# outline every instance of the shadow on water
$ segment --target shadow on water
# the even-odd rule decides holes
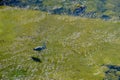
[[[106,65],[106,67],[108,67],[110,69],[114,69],[118,71],[120,71],[120,66],[114,65]]]
[[[41,59],[40,59],[36,57],[31,57],[31,58],[33,61],[41,63],[42,62]]]
[[[108,64],[109,65],[103,65],[109,69],[105,71],[105,78],[102,80],[120,80],[120,66]]]

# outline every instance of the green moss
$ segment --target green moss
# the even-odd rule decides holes
[[[86,80],[101,80],[105,77],[104,72],[104,70],[101,65],[106,64],[114,64],[118,65],[120,56],[119,57],[120,49],[119,51],[120,45],[119,26],[119,22],[116,23],[112,22],[107,22],[97,19],[89,19],[76,17],[66,16],[54,15],[50,15],[46,13],[41,12],[32,10],[18,9],[6,7],[0,10],[0,47],[0,64],[0,69],[2,72],[0,76],[3,79],[17,79],[17,77],[13,77],[14,75],[19,76],[23,76],[19,79],[24,79],[39,80],[37,79],[45,80],[49,79],[64,80],[77,80],[81,79]],[[43,56],[39,56],[36,54],[38,53],[33,51],[33,48],[37,46],[42,45],[43,42],[47,42],[46,45],[47,45],[47,49],[40,54]],[[41,59],[42,63],[38,63],[34,62],[31,58],[33,56],[37,57]],[[12,69],[10,68],[14,68],[13,69],[12,73],[8,71]],[[20,66],[21,66],[20,70],[18,70],[19,65]],[[8,76],[3,76],[1,75],[10,75]]]

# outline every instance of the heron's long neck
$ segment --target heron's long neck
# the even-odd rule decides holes
[[[43,49],[45,49],[46,48],[46,44],[44,43],[43,45]]]

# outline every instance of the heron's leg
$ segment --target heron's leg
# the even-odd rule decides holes
[[[39,57],[40,52],[37,52],[37,57]]]
[[[45,59],[44,58],[43,54],[39,51],[37,53],[37,57],[41,59]]]
[[[38,57],[41,58],[42,58],[42,55],[40,51],[38,53]]]
[[[44,59],[43,53],[42,55],[41,53],[41,57]]]

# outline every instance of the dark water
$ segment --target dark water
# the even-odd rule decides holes
[[[30,0],[23,2],[20,0],[12,0],[6,1],[8,0],[2,0],[0,3],[0,5],[14,6],[18,7],[25,8],[33,9],[34,7],[34,9],[43,11],[48,12],[52,14],[65,14],[75,16],[79,16],[84,15],[85,16],[86,17],[89,16],[91,19],[92,17],[91,16],[92,15],[87,13],[86,12],[87,6],[81,7],[82,6],[78,7],[77,7],[73,10],[73,12],[71,8],[68,8],[68,9],[63,6],[54,8],[53,10],[52,7],[48,6],[45,6],[43,2],[45,1],[41,0]],[[65,5],[65,3],[62,4]],[[88,14],[87,15],[88,16],[86,16],[85,15]]]
[[[108,64],[110,65],[103,65],[105,66],[109,69],[106,71],[105,72],[105,78],[102,80],[120,80],[120,66],[114,65]]]

